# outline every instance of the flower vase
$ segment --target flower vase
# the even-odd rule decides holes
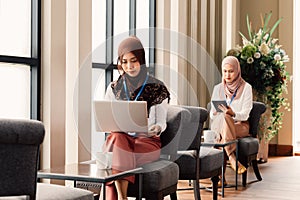
[[[259,148],[257,157],[258,161],[258,163],[266,163],[268,160],[269,146],[269,142],[264,138],[262,138],[259,142]]]
[[[254,89],[254,94],[253,96],[255,101],[263,102],[266,106],[266,111],[262,115],[259,122],[258,136],[259,140],[259,148],[257,158],[259,163],[263,163],[267,162],[268,158],[269,148],[269,138],[268,136],[269,132],[268,127],[270,126],[271,122],[271,115],[272,115],[270,106],[269,106],[267,101],[265,95],[258,95],[256,91]]]

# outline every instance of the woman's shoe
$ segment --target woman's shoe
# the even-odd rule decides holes
[[[242,174],[247,170],[246,167],[245,167],[241,164],[238,162],[238,168],[237,172],[238,174]],[[236,171],[236,167],[235,162],[233,165],[230,161],[231,167],[234,171]]]
[[[218,186],[217,184],[218,188],[220,188],[222,187],[222,182],[221,177],[219,181],[218,182]],[[224,187],[228,185],[229,184],[225,181],[227,180],[224,180]],[[213,187],[212,183],[209,188],[212,188]]]
[[[242,174],[247,170],[245,166],[243,166],[239,161],[238,163],[238,167],[237,172],[238,174]],[[234,156],[230,156],[229,159],[230,165],[233,170],[236,171],[236,162],[235,158],[232,157]]]

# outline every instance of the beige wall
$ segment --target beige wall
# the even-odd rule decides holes
[[[224,31],[222,24],[222,1],[200,0],[202,1],[194,0],[187,1],[177,0],[168,0],[166,1],[157,1],[157,10],[156,15],[158,31],[156,33],[157,57],[156,61],[160,68],[156,68],[156,73],[157,77],[164,81],[170,89],[175,95],[171,98],[171,103],[186,105],[192,105],[206,107],[209,100],[214,85],[220,81],[220,76],[219,65],[224,54],[222,50],[226,44],[222,35]]]
[[[238,16],[240,20],[238,25],[241,32],[247,34],[246,21],[246,15],[248,14],[250,19],[253,23],[253,28],[259,28],[255,26],[261,26],[260,15],[272,11],[272,17],[269,23],[272,26],[278,19],[282,17],[283,19],[280,24],[272,36],[278,38],[280,43],[286,51],[290,58],[290,62],[287,63],[287,69],[290,74],[294,73],[293,72],[293,61],[292,57],[293,53],[293,0],[253,0],[249,1],[241,0],[239,3],[240,11]],[[283,119],[283,126],[278,135],[278,137],[275,137],[270,143],[277,143],[283,145],[292,145],[292,112],[287,111],[283,110],[284,114]],[[292,91],[292,83],[288,83],[288,93],[286,96],[288,99],[292,110],[292,100],[293,96]],[[237,35],[236,41],[239,41],[239,35]]]

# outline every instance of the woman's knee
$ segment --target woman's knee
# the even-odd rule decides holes
[[[110,133],[110,134],[107,139],[109,140],[116,141],[121,140],[121,141],[125,139],[126,138],[126,134],[118,132],[114,132]]]

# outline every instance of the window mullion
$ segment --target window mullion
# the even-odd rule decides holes
[[[155,65],[154,67],[155,59],[155,36],[156,18],[156,0],[149,0],[149,48],[149,64],[150,62],[149,69],[149,73],[153,75],[155,75]]]
[[[40,101],[40,69],[41,59],[40,61],[41,55],[41,1],[39,0],[31,0],[31,57],[32,59],[36,58],[36,63],[30,65],[31,69],[31,95],[30,93],[31,99],[31,103],[30,107],[31,113],[31,119],[35,119],[39,120],[40,118],[40,107],[39,109]]]
[[[136,35],[136,0],[130,0],[129,5],[129,34],[132,35]]]
[[[106,0],[106,64],[112,64],[113,62],[113,36],[114,32],[113,27],[114,23],[114,0]],[[109,68],[108,67],[105,71],[105,80],[106,88],[112,80],[113,75],[113,71]]]

